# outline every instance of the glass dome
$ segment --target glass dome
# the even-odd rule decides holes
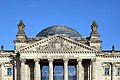
[[[55,26],[51,26],[47,28],[46,28],[37,34],[36,37],[47,37],[49,35],[54,35],[58,34],[71,37],[82,37],[81,34],[80,34],[75,30],[71,28],[65,26],[57,25],[53,25]]]

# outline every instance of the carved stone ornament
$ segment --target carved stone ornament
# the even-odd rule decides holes
[[[70,60],[67,58],[63,58],[64,63],[65,62],[68,62]]]
[[[102,65],[104,67],[110,67],[111,66],[109,62],[103,62]]]
[[[33,60],[36,62],[39,62],[41,60],[37,58]]]
[[[47,43],[47,44],[40,46],[35,49],[38,51],[77,51],[81,48],[80,47],[75,45],[76,44],[69,44],[66,40],[62,39],[54,39],[56,40],[52,40],[52,41]]]
[[[114,61],[113,65],[116,67],[120,67],[120,63],[116,63],[118,62],[115,63]]]
[[[53,62],[55,60],[51,58],[48,59],[49,62]]]

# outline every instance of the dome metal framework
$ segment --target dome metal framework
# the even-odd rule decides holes
[[[36,35],[36,37],[47,37],[49,35],[56,35],[57,34],[71,37],[83,37],[81,36],[83,35],[79,34],[80,33],[75,30],[71,28],[65,26],[59,25],[54,25],[49,27],[48,27],[43,30]]]

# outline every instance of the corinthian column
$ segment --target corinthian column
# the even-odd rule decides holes
[[[82,80],[82,59],[78,59],[77,62],[78,60],[78,79],[76,80]]]
[[[41,80],[41,73],[39,61],[41,60],[37,59],[34,59],[35,63],[35,67],[34,70],[35,68],[34,73],[34,80]]]
[[[25,59],[21,59],[21,80],[25,80],[25,62],[26,60]]]
[[[53,59],[48,59],[49,63],[49,80],[53,80]]]
[[[95,73],[96,75],[95,70],[95,65],[96,67],[95,63],[96,59],[91,59],[91,70],[92,68],[91,73],[91,77],[92,79],[90,80],[95,80]]]
[[[63,59],[64,63],[64,80],[68,80],[68,59]]]

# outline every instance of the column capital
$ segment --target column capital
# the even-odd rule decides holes
[[[117,63],[116,62],[112,62],[112,65],[115,66],[116,66]]]
[[[35,62],[39,62],[41,60],[39,58],[35,58],[34,60]]]
[[[53,62],[55,60],[51,58],[48,59],[49,62]]]
[[[91,58],[91,62],[95,62],[96,60],[96,58]]]
[[[26,59],[24,58],[20,59],[21,62],[25,63]]]
[[[5,64],[5,62],[1,62],[0,64],[3,65]]]
[[[83,59],[82,58],[78,58],[77,60],[78,62],[82,62]]]
[[[63,58],[64,63],[65,62],[68,62],[70,60],[67,58]]]

